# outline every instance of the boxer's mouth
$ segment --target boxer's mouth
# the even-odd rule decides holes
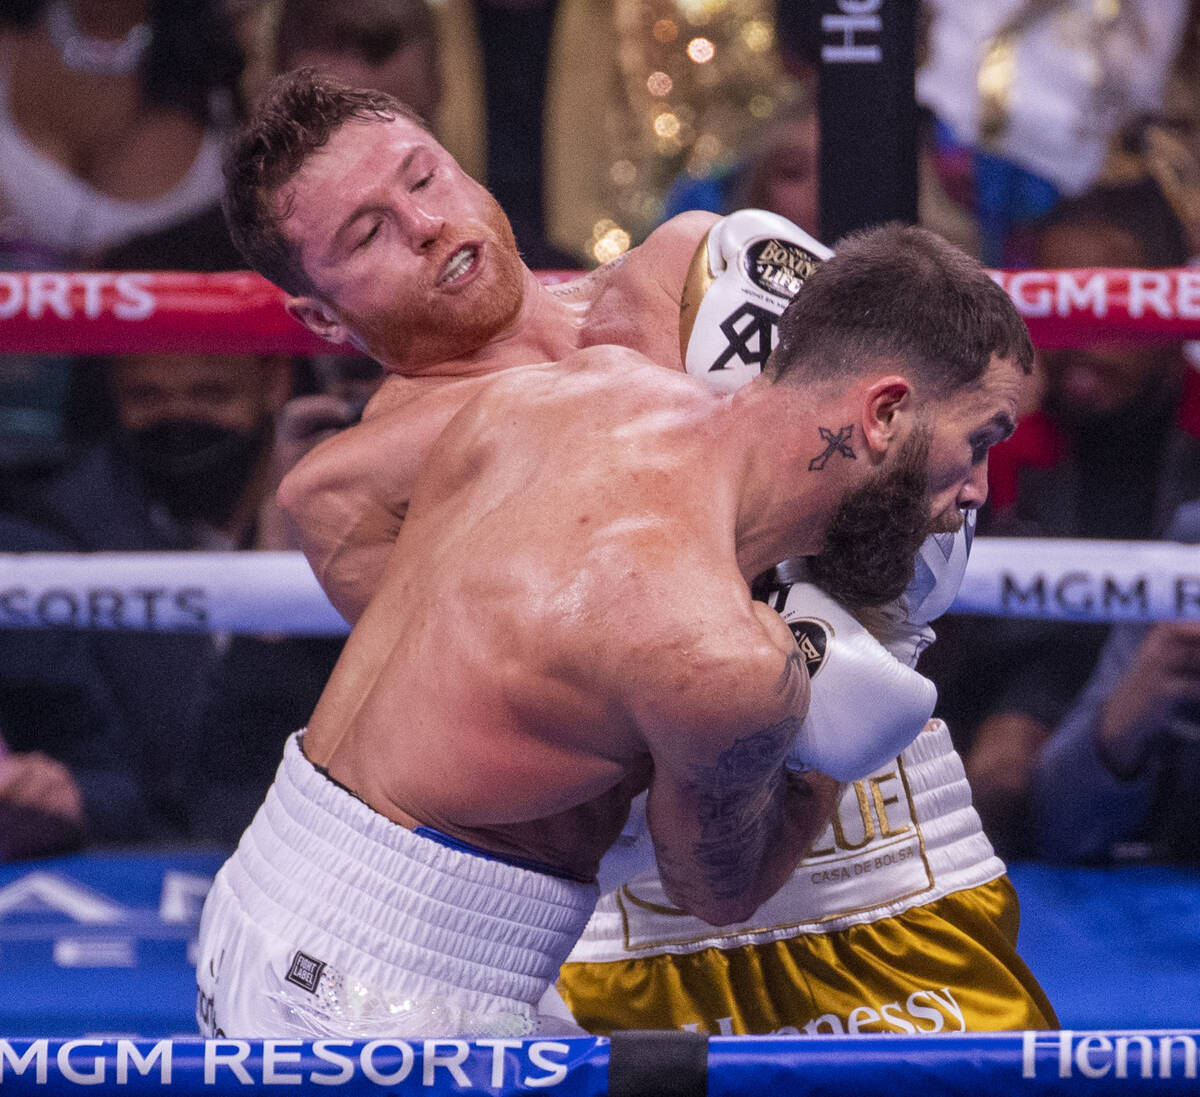
[[[478,267],[479,249],[477,245],[465,244],[456,249],[444,265],[441,274],[438,279],[438,286],[453,287],[461,284],[468,280]]]

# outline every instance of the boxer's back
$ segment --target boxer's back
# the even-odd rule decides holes
[[[729,645],[728,658],[755,647],[740,630],[756,627],[732,551],[734,500],[695,473],[703,429],[721,398],[694,382],[617,349],[589,350],[546,370],[520,370],[490,386],[453,421],[430,455],[380,589],[360,621],[309,728],[305,751],[380,811],[402,823],[430,825],[496,850],[528,856],[587,874],[620,827],[626,801],[647,779],[647,750],[635,715],[640,692],[675,652]]]

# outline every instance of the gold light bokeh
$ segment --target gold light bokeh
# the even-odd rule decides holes
[[[616,41],[614,51],[624,98],[606,104],[596,127],[596,137],[608,150],[606,218],[596,219],[592,238],[581,243],[597,263],[609,260],[643,239],[661,219],[666,195],[675,179],[703,177],[727,169],[756,130],[799,96],[799,86],[782,70],[774,24],[775,0],[612,0]]]

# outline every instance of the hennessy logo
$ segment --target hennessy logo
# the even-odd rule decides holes
[[[760,371],[772,351],[777,317],[772,311],[744,302],[740,307],[722,321],[719,327],[726,338],[727,346],[710,368],[710,372],[726,368],[728,362],[736,355],[743,364],[757,366]]]
[[[848,425],[838,429],[836,434],[832,431],[823,427],[818,428],[820,437],[826,444],[824,451],[809,461],[808,471],[819,471],[823,470],[829,458],[835,453],[853,460],[856,456],[850,444],[853,433],[853,425]]]

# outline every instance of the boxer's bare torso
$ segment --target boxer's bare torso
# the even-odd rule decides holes
[[[651,782],[651,820],[695,819],[700,803],[684,806],[697,770],[714,766],[734,741],[753,740],[781,758],[807,705],[807,676],[793,661],[794,643],[781,619],[753,603],[734,548],[746,477],[727,398],[626,351],[605,347],[578,353],[555,366],[511,370],[478,394],[437,441],[378,589],[352,636],[304,737],[305,754],[383,814],[405,826],[428,825],[489,850],[531,859],[587,878],[619,830],[631,797]],[[821,824],[827,811],[780,777],[778,760],[752,776],[788,819],[763,811],[783,837],[775,887]],[[697,837],[672,821],[656,834],[661,859],[676,857],[684,874]]]
[[[469,356],[448,359],[414,377],[390,373],[357,427],[338,434],[314,450],[286,479],[279,498],[300,531],[303,547],[327,594],[349,621],[356,621],[369,599],[403,518],[412,487],[426,452],[456,412],[499,372],[517,366],[556,361],[578,348],[609,344],[635,349],[658,364],[680,370],[679,315],[687,270],[700,240],[716,218],[707,212],[682,214],[656,231],[644,244],[586,276],[554,286],[541,286],[531,279],[517,329]]]

